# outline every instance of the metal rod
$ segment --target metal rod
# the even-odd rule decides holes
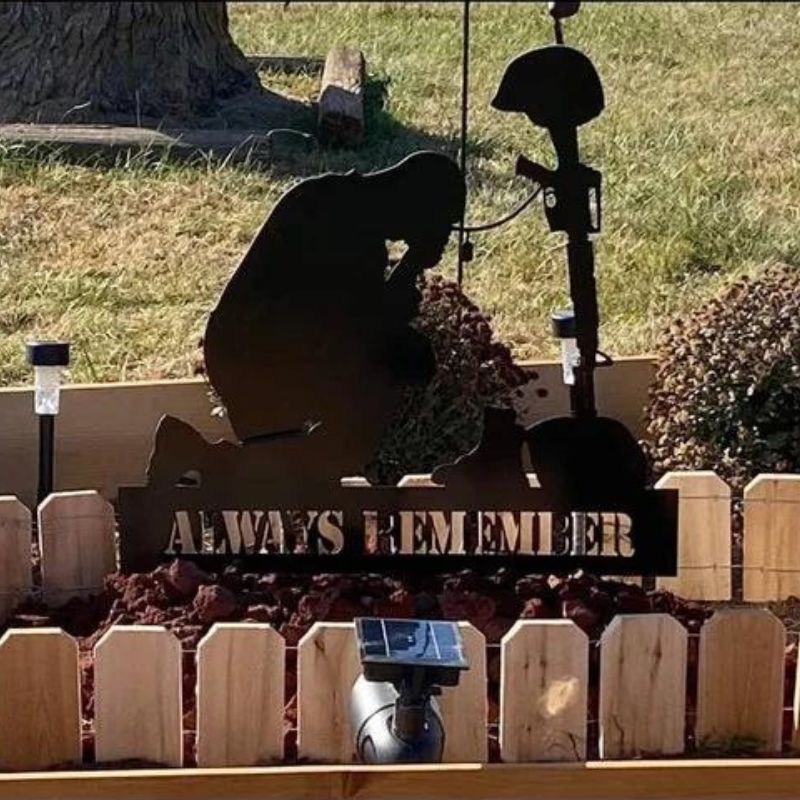
[[[461,98],[461,133],[459,165],[466,182],[466,153],[467,147],[468,123],[469,61],[470,35],[470,0],[464,0],[462,19],[462,75]],[[460,222],[458,237],[457,282],[460,287],[463,281],[466,205],[465,200],[464,211]]]
[[[579,238],[570,235],[567,246],[570,291],[575,317],[577,343],[580,354],[580,362],[575,368],[575,382],[571,391],[572,410],[574,415],[580,417],[596,417],[594,377],[598,344],[599,318],[594,270],[594,255],[592,242],[584,235]]]
[[[54,461],[54,430],[55,416],[50,414],[40,414],[39,419],[39,472],[37,498],[37,503],[40,503],[52,493],[53,489]]]

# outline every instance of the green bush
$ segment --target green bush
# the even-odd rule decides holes
[[[786,266],[767,269],[759,278],[739,280],[695,315],[673,323],[657,345],[658,366],[646,413],[648,445],[657,473],[675,469],[712,469],[739,487],[760,472],[800,471],[800,271]]]

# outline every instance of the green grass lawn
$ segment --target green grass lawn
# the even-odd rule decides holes
[[[27,381],[22,344],[30,336],[66,337],[74,343],[73,381],[128,380],[188,376],[206,314],[254,232],[280,194],[297,179],[325,169],[379,168],[422,146],[457,152],[460,75],[460,3],[258,4],[231,4],[232,33],[245,52],[322,55],[335,43],[355,44],[364,50],[374,85],[388,87],[384,110],[372,108],[368,140],[358,152],[316,153],[304,160],[280,154],[268,172],[205,164],[192,167],[133,158],[115,168],[82,167],[10,147],[0,153],[0,385]],[[596,248],[603,321],[602,348],[616,355],[647,351],[671,314],[690,314],[732,277],[777,262],[800,263],[800,4],[585,3],[578,18],[567,23],[567,40],[591,54],[605,83],[606,113],[583,130],[585,159],[605,172],[605,228]],[[529,189],[512,175],[517,153],[550,162],[549,138],[519,115],[497,113],[488,106],[507,60],[520,52],[550,41],[552,35],[544,3],[475,3],[473,19],[469,218],[480,222],[502,215]],[[552,356],[548,314],[566,301],[565,269],[559,237],[548,233],[538,206],[499,231],[476,237],[476,257],[466,273],[465,288],[494,317],[499,333],[520,357]],[[269,76],[270,85],[287,94],[311,99],[318,79],[302,76]],[[441,267],[447,275],[455,272],[452,250]]]

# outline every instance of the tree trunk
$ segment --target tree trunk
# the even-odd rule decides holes
[[[260,127],[285,124],[302,106],[263,89],[256,74],[230,36],[225,2],[0,2],[0,122],[53,122],[215,127]]]

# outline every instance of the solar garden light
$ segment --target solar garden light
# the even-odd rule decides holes
[[[55,416],[59,413],[60,390],[63,372],[69,363],[69,343],[57,341],[36,341],[27,343],[26,348],[27,361],[34,367],[34,409],[39,418],[39,474],[37,500],[40,504],[52,492],[53,486],[54,444],[54,430]]]
[[[570,387],[575,385],[575,369],[580,363],[580,353],[577,343],[575,315],[573,310],[569,309],[554,312],[551,317],[553,335],[560,341],[563,382]]]
[[[463,644],[457,624],[453,622],[359,618],[354,621],[363,673],[354,682],[350,700],[350,718],[355,737],[355,751],[361,763],[374,764],[441,762],[445,738],[443,723],[434,697],[440,694],[442,686],[457,686],[461,671],[469,668],[463,653]]]

